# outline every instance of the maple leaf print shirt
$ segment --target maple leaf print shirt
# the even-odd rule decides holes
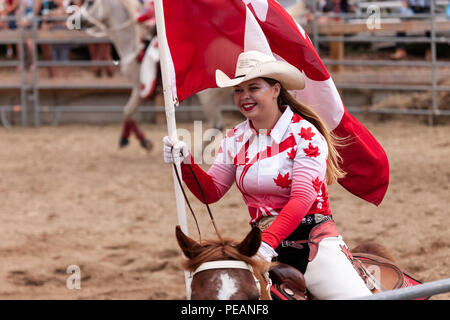
[[[208,203],[217,202],[229,189],[235,182],[248,208],[251,219],[250,223],[256,222],[264,216],[277,216],[271,226],[262,233],[262,240],[275,248],[296,229],[305,215],[320,213],[326,215],[330,215],[327,186],[325,180],[328,151],[327,143],[321,134],[312,124],[293,112],[287,107],[273,129],[264,134],[262,130],[258,133],[254,130],[250,121],[246,120],[227,132],[226,136],[221,143],[215,161],[206,173],[198,166],[192,163],[192,168],[200,181]],[[183,179],[189,188],[199,200],[203,201],[203,197],[187,165],[181,164]]]

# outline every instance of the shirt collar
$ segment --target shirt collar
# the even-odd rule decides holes
[[[293,113],[290,107],[286,105],[286,108],[282,115],[270,133],[271,136],[278,145],[281,141],[291,122],[292,121]]]
[[[293,113],[289,106],[285,106],[286,108],[278,120],[273,129],[271,129],[267,134],[271,136],[275,143],[279,144],[290,124],[292,120]],[[245,144],[249,140],[252,135],[257,135],[257,133],[254,129],[250,121],[246,120],[243,128],[244,134],[242,141]]]

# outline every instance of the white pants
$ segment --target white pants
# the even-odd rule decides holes
[[[342,238],[342,236],[324,238],[320,241],[317,253],[313,260],[309,262],[304,275],[307,289],[319,300],[342,300],[371,295],[371,292],[357,272],[349,259],[342,249],[343,247],[348,248]]]

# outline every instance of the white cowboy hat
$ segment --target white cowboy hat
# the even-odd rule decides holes
[[[262,77],[275,79],[275,80],[279,81],[286,90],[297,90],[305,88],[305,79],[303,73],[295,67],[286,62],[277,60],[271,55],[264,54],[258,51],[246,51],[248,52],[243,52],[239,55],[236,67],[235,78],[231,80],[222,70],[216,70],[216,82],[217,86],[223,88],[237,85],[248,80]]]

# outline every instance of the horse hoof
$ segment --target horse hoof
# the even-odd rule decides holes
[[[122,148],[128,145],[129,143],[129,139],[125,137],[121,137],[119,143],[119,147]]]
[[[151,151],[153,147],[153,144],[150,140],[146,139],[142,139],[140,143],[142,147],[143,148],[149,152]]]

